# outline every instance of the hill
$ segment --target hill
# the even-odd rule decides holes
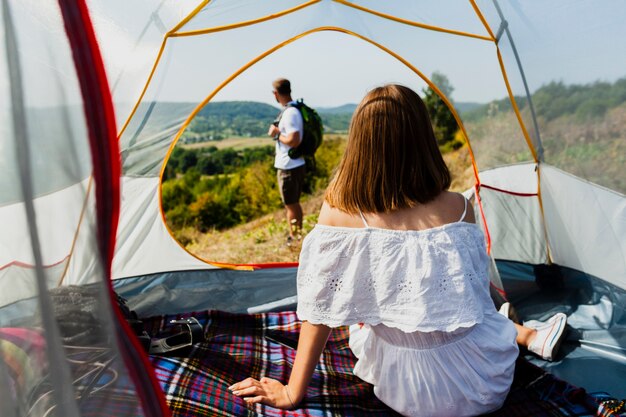
[[[266,137],[268,126],[277,116],[280,112],[280,108],[264,103],[249,101],[227,101],[223,102],[210,102],[203,108],[199,112],[182,135],[181,144],[191,144],[211,142],[232,138],[251,138]],[[323,120],[325,132],[330,134],[347,132],[352,115],[357,105],[352,103],[334,107],[320,107],[316,109]],[[188,114],[196,106],[192,103],[170,103],[164,102],[157,105],[152,113],[152,117],[169,117],[173,114],[180,115]],[[473,103],[456,103],[457,108],[463,113],[482,108],[480,104]]]
[[[485,105],[481,103],[471,102],[455,102],[454,104],[456,108],[461,114],[462,116],[466,113],[471,111],[477,108],[484,106]]]
[[[561,82],[551,82],[542,86],[531,95],[537,116],[546,121],[551,121],[562,116],[573,116],[577,120],[583,122],[604,116],[608,110],[615,108],[626,102],[626,77],[612,83],[600,81],[588,84],[565,84]],[[478,121],[499,112],[512,110],[509,98],[505,98],[464,110],[464,119],[468,121]],[[516,101],[521,111],[527,108],[527,99],[517,96]]]
[[[229,101],[225,102],[210,102],[198,113],[182,136],[182,143],[187,144],[221,140],[236,137],[265,137],[270,123],[278,116],[280,109],[268,104],[249,101]],[[347,131],[351,116],[356,104],[347,104],[339,107],[318,109],[327,133],[343,132]],[[188,108],[190,103],[180,103],[180,107]]]
[[[263,103],[244,101],[234,101],[230,102],[211,102],[204,106],[192,121],[182,137],[182,143],[192,143],[212,141],[216,141],[232,137],[258,137],[266,135],[269,123],[276,118],[280,110],[270,105]]]
[[[353,103],[349,103],[336,107],[321,107],[316,110],[321,114],[325,114],[329,115],[336,114],[352,114],[358,105]]]

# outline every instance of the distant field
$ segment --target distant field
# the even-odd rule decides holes
[[[220,149],[228,148],[239,149],[272,145],[274,142],[272,138],[266,137],[234,137],[218,141],[212,141],[190,144],[183,144],[179,145],[186,149],[199,149],[214,146]]]
[[[246,148],[274,145],[274,139],[267,137],[232,137],[230,138],[218,141],[212,141],[190,144],[182,144],[180,143],[176,145],[186,149],[200,149],[214,146],[219,149],[230,148],[238,150]],[[324,135],[324,140],[346,139],[346,134],[338,133],[328,134]]]

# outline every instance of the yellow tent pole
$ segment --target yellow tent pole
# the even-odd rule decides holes
[[[538,162],[536,172],[537,170],[537,179],[538,183],[537,188],[537,192],[538,200],[543,221],[544,236],[546,241],[546,249],[547,263],[552,265],[553,261],[550,248],[549,239],[548,233],[546,225],[544,208],[541,189],[541,166]]]
[[[503,77],[512,106],[521,128],[522,132],[536,164],[537,182],[537,196],[540,209],[545,242],[546,242],[546,251],[547,263],[550,264],[553,262],[550,248],[550,244],[545,217],[543,201],[541,190],[541,178],[540,174],[541,168],[537,153],[526,128],[512,90],[501,54],[499,46],[495,40],[494,35],[494,42],[496,46],[497,56]],[[469,0],[481,21],[482,21],[489,33],[493,36],[493,32],[474,0]]]
[[[538,160],[538,157],[535,149],[531,139],[523,121],[521,114],[513,93],[502,58],[501,53],[499,47],[497,47],[497,55],[499,63],[503,77],[507,90],[514,112],[522,130],[523,135],[530,150],[534,160],[537,164]]]
[[[430,86],[441,98],[449,108],[458,124],[467,142],[476,181],[478,184],[478,172],[475,159],[467,133],[459,116],[449,100],[432,81],[409,62],[398,54],[386,47],[364,36],[343,28],[329,26],[312,29],[286,40],[264,52],[247,63],[221,83],[201,102],[193,110],[179,129],[166,154],[159,176],[159,184],[161,184],[167,163],[174,149],[176,144],[190,123],[200,110],[226,86],[245,71],[255,64],[283,47],[311,34],[324,31],[334,31],[344,33],[361,39],[373,45],[386,52],[398,60],[410,69]],[[205,260],[190,252],[174,237],[172,232],[167,225],[162,205],[162,188],[160,185],[158,189],[159,197],[159,205],[162,219],[167,231],[182,249],[186,251],[197,259],[212,265],[237,269],[241,269],[245,267],[232,264],[212,262]]]
[[[159,52],[146,82],[139,97],[134,106],[131,112],[127,118],[118,135],[118,140],[120,139],[128,126],[131,120],[135,114],[148,88],[164,51],[167,42],[168,36],[166,35],[163,40]]]
[[[343,5],[349,7],[389,20],[404,24],[429,30],[441,32],[455,35],[469,37],[489,41],[493,41],[493,36],[490,37],[451,29],[443,28],[438,26],[430,25],[396,17],[392,15],[376,11],[354,3],[351,3],[345,0],[332,0]]]
[[[491,39],[494,43],[496,42],[496,38],[488,23],[485,18],[477,4],[476,5],[475,0],[469,0],[478,17],[491,37]]]
[[[310,1],[283,11],[272,14],[255,19],[210,28],[174,33],[171,34],[172,37],[176,37],[193,36],[223,31],[237,28],[252,25],[266,21],[278,18],[305,8],[321,1],[322,0],[310,0]]]
[[[503,61],[499,47],[495,41],[495,37],[493,38],[496,49],[498,60],[507,90],[512,106],[522,130],[523,135],[526,141],[535,162],[538,162],[538,158],[537,153],[523,121],[520,111],[515,99],[507,74]],[[474,8],[479,18],[483,23],[490,34],[493,36],[493,32],[490,27],[479,8],[476,4],[474,0],[470,0],[470,2]]]
[[[191,13],[182,20],[173,28],[169,31],[168,31],[167,35],[171,36],[172,34],[176,32],[185,25],[203,9],[211,0],[203,0]]]

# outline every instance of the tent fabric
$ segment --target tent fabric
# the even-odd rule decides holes
[[[529,89],[532,94],[543,86],[555,83],[585,85],[623,78],[626,65],[626,42],[617,42],[610,48],[598,48],[597,39],[621,39],[626,33],[621,21],[624,11],[617,0],[605,2],[601,7],[585,2],[579,2],[574,5],[565,1],[551,2],[550,7],[535,7],[531,2],[479,0],[475,2],[492,28],[498,28],[501,21],[495,5],[499,6],[508,24],[525,72]],[[610,168],[594,158],[592,153],[586,152],[575,155],[576,150],[606,147],[619,147],[618,142],[623,142],[623,136],[606,130],[612,124],[602,124],[600,119],[589,119],[575,128],[570,119],[564,123],[570,130],[549,125],[550,112],[569,99],[564,96],[551,101],[547,106],[535,106],[538,125],[544,148],[544,161],[551,165],[603,186],[626,194],[623,173],[615,166],[618,172],[614,175],[602,175]],[[499,44],[513,92],[520,100],[520,105],[527,103],[529,98],[525,93],[521,77],[514,67],[515,57],[510,43],[504,36]],[[532,137],[532,114],[523,110],[521,116]]]
[[[580,179],[551,166],[542,166],[541,185],[544,202],[545,221],[555,263],[588,273],[626,290],[626,197],[619,193]]]
[[[480,172],[480,195],[481,203],[487,223],[487,229],[491,242],[491,255],[497,259],[509,259],[532,264],[539,264],[547,261],[547,252],[544,226],[542,222],[541,208],[537,196],[537,178],[534,174],[536,163],[509,165]]]
[[[541,187],[532,173],[536,168],[535,164],[510,165],[481,172],[480,179],[485,186],[481,190],[480,194],[491,240],[492,254],[496,259],[511,260],[533,264],[547,263],[549,246],[550,261],[565,266],[591,274],[621,288],[626,288],[626,240],[626,198],[621,194],[576,177],[546,163],[541,164]],[[539,188],[542,196],[543,210],[537,197]]]
[[[162,171],[169,151],[192,115],[185,108],[166,102],[168,95],[195,97],[201,103],[218,93],[221,88],[231,88],[223,83],[235,71],[240,71],[268,51],[278,48],[274,54],[281,55],[283,43],[291,41],[301,34],[312,37],[319,36],[317,31],[329,29],[336,32],[336,36],[359,36],[389,48],[411,66],[419,60],[421,73],[432,73],[442,59],[434,53],[416,52],[409,42],[398,43],[397,39],[412,39],[421,43],[433,43],[446,50],[471,50],[476,57],[483,57],[480,68],[474,67],[473,71],[485,73],[485,63],[490,62],[489,69],[495,76],[499,71],[498,63],[487,58],[492,56],[493,48],[488,41],[461,36],[440,37],[436,32],[409,25],[399,25],[395,22],[338,2],[309,2],[307,6],[296,11],[281,15],[266,13],[265,6],[257,5],[251,8],[244,5],[231,5],[222,7],[219,3],[209,2],[183,26],[178,28],[165,39],[162,52],[146,85],[146,89],[136,110],[122,127],[120,139],[125,177],[158,177]],[[227,41],[238,54],[222,55],[209,72],[196,73],[197,67],[189,64],[195,60],[195,51],[201,49],[205,55],[219,54],[219,47]],[[133,270],[132,265],[135,260],[148,258],[148,253],[141,250],[132,254],[133,262],[121,262],[125,270],[114,269],[116,277],[141,275],[157,271],[140,268]],[[244,18],[256,10],[259,22],[253,25],[247,24],[204,34],[198,33],[236,21],[240,12]],[[122,211],[122,217],[144,216],[158,219],[159,198],[155,192],[151,197],[157,201],[146,206],[148,211]],[[144,241],[137,238],[143,234],[120,236],[119,240],[132,248],[144,248]],[[159,241],[155,241],[150,253],[169,253],[166,237]],[[170,80],[196,79],[193,89]],[[134,201],[138,196],[129,194],[131,188],[123,188],[124,201]],[[469,20],[478,29],[482,25],[476,15],[472,14]],[[284,47],[285,51],[297,47],[298,40]],[[440,9],[432,13],[440,18],[447,15]],[[396,41],[384,34],[396,32]],[[122,260],[129,259],[120,250]],[[290,2],[293,7],[304,3]],[[193,35],[187,25],[193,25]],[[472,71],[466,67],[465,76]],[[369,27],[378,28],[374,33]],[[212,22],[212,15],[218,21]],[[236,29],[237,36],[231,36]]]
[[[142,317],[174,314],[213,309],[233,313],[243,313],[264,312],[295,309],[296,297],[296,267],[272,268],[251,271],[243,271],[224,269],[190,270],[170,272],[115,280],[114,285],[115,291],[127,300],[129,308]],[[264,285],[258,285],[260,281]]]
[[[195,258],[180,246],[173,238],[167,229],[161,216],[158,197],[160,185],[158,178],[134,178],[124,177],[122,183],[122,194],[130,197],[122,199],[116,254],[113,263],[113,278],[133,277],[168,271],[212,268],[212,266]]]
[[[623,377],[626,372],[626,290],[586,273],[564,267],[559,267],[560,283],[547,290],[541,288],[536,281],[533,265],[502,260],[498,260],[497,264],[506,289],[508,298],[515,307],[521,320],[545,320],[557,312],[562,312],[568,315],[568,329],[566,337],[554,362],[547,362],[536,358],[531,355],[526,356],[532,363],[573,384],[585,387],[588,392],[608,392],[615,397],[626,398],[626,382]]]
[[[123,358],[127,355],[118,343],[118,330],[109,295],[109,266],[117,218],[115,203],[119,198],[115,165],[118,154],[108,88],[95,43],[88,38],[93,34],[83,2],[5,2],[1,6],[0,51],[5,58],[0,65],[1,108],[0,117],[2,133],[0,137],[2,184],[0,215],[7,232],[2,241],[1,279],[2,301],[0,319],[3,334],[16,334],[16,329],[42,336],[23,338],[19,345],[3,342],[0,348],[0,412],[3,416],[42,415],[107,415],[91,401],[106,403],[123,391],[128,404],[117,415],[145,415],[140,399],[150,385],[133,378],[139,361],[130,368]],[[8,364],[17,352],[27,367],[8,369]],[[79,291],[63,283],[91,283],[90,292]],[[12,384],[13,376],[25,384]],[[96,351],[102,354],[96,359],[90,356]],[[152,415],[161,415],[150,405]],[[153,404],[163,403],[154,395]],[[65,292],[65,297],[58,297],[58,291]]]

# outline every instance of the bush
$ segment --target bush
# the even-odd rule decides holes
[[[240,152],[230,150],[222,151],[214,150],[209,154],[193,151],[172,152],[174,157],[181,159],[188,152],[197,152],[198,165],[189,169],[177,178],[164,180],[162,187],[163,208],[169,226],[175,233],[182,228],[191,226],[202,232],[214,229],[223,229],[235,226],[274,211],[282,207],[276,180],[276,172],[273,166],[273,151],[271,147],[246,149]],[[314,193],[326,188],[330,177],[345,148],[345,140],[341,137],[328,137],[316,153],[316,167],[307,173],[308,193]],[[207,160],[231,162],[232,166],[225,166],[220,174],[206,175],[206,171],[210,165]]]

